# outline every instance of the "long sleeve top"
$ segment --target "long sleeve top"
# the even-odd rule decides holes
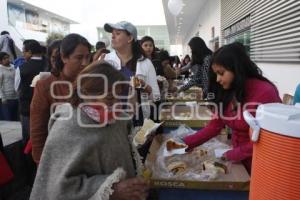
[[[55,107],[55,103],[67,102],[69,98],[60,98],[63,97],[68,97],[71,91],[68,89],[72,89],[66,84],[61,83],[55,84],[56,81],[67,81],[65,77],[61,74],[58,78],[52,75],[47,78],[43,80],[39,80],[36,85],[34,89],[34,93],[30,107],[30,137],[32,144],[32,152],[33,160],[37,163],[39,163],[42,152],[48,135],[48,123],[50,116],[51,112],[55,111],[50,109]],[[51,86],[53,83],[53,89],[51,93]],[[71,84],[71,82],[68,83]]]
[[[191,80],[180,88],[179,91],[184,91],[195,85],[196,85],[202,88],[203,90],[204,95],[206,96],[208,89],[208,71],[210,63],[211,55],[209,55],[204,58],[202,66],[198,64],[191,66],[191,68],[194,74],[192,75]]]
[[[160,99],[160,92],[159,87],[157,81],[155,69],[151,61],[147,58],[143,59],[139,59],[137,62],[136,69],[136,75],[143,75],[145,78],[145,83],[150,86],[151,86],[152,90],[151,98],[154,100],[156,100]],[[115,67],[116,69],[121,70],[121,61],[119,57],[117,55],[115,51],[112,51],[112,52],[106,55],[104,59]]]
[[[207,141],[213,137],[217,136],[225,125],[232,129],[232,138],[231,140],[233,148],[225,153],[226,158],[233,161],[242,161],[249,172],[251,168],[252,153],[253,145],[248,134],[249,126],[243,117],[243,111],[247,110],[255,116],[256,110],[259,104],[262,104],[276,102],[281,102],[278,92],[275,86],[274,86],[268,82],[256,79],[249,79],[246,83],[245,89],[247,92],[245,98],[245,103],[236,109],[233,110],[233,104],[231,103],[228,105],[223,113],[216,114],[207,126],[196,133],[190,136],[184,138],[185,143],[191,148],[195,147]]]
[[[4,100],[13,99],[17,99],[18,97],[16,92],[14,89],[14,84],[15,70],[13,65],[11,65],[8,67],[4,66],[0,64],[0,99]]]

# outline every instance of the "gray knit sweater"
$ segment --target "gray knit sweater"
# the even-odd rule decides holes
[[[9,67],[4,66],[0,64],[0,99],[5,100],[17,99],[18,97],[16,92],[14,88],[15,70],[13,65],[12,65]]]
[[[107,200],[112,192],[111,187],[113,183],[117,182],[121,179],[125,178],[125,171],[128,177],[133,177],[135,174],[131,146],[128,137],[131,127],[130,121],[116,121],[115,123],[102,128],[87,128],[79,125],[78,120],[80,120],[83,124],[96,125],[98,124],[80,110],[73,109],[69,106],[64,105],[57,107],[49,122],[49,133],[42,155],[37,174],[30,198],[32,200]],[[71,116],[69,119],[61,119]],[[70,116],[71,111],[73,112]]]

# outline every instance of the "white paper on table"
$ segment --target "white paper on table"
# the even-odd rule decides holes
[[[160,123],[154,123],[154,124],[151,128],[146,131],[144,135],[145,139],[145,143],[147,140],[149,136],[150,138],[151,133],[154,133],[157,129],[159,127],[164,123],[164,121]],[[142,145],[144,144],[137,143],[135,138],[138,136],[136,135],[133,139],[133,143],[135,146]]]
[[[147,130],[144,136],[145,136],[146,139],[148,136],[149,135],[157,130],[157,128],[161,126],[162,123],[165,123],[163,122],[159,123],[155,123],[153,127],[151,129]]]
[[[163,156],[166,157],[174,155],[178,155],[187,153],[186,150],[187,147],[184,148],[176,149],[169,151],[165,148],[163,152]]]
[[[214,151],[216,159],[217,158],[221,158],[225,152],[229,151],[231,149],[226,149],[228,148],[224,149],[215,149]]]

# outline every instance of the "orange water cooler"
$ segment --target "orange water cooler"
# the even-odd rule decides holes
[[[254,143],[253,154],[251,179],[250,184],[250,200],[300,200],[300,108],[295,106],[276,103],[271,103],[258,106],[255,119],[247,110],[243,114],[245,119],[252,129],[251,139]]]

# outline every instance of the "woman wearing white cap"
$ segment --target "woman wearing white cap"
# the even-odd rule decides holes
[[[126,21],[122,21],[115,24],[106,23],[104,26],[105,31],[112,33],[111,44],[114,51],[106,55],[104,59],[112,64],[119,70],[120,70],[128,81],[131,77],[136,75],[138,78],[143,79],[142,84],[144,91],[148,93],[151,100],[156,101],[160,100],[160,93],[156,77],[156,73],[153,65],[151,61],[144,56],[140,46],[137,40],[137,31],[136,27],[132,24]],[[144,114],[144,118],[149,117]]]

